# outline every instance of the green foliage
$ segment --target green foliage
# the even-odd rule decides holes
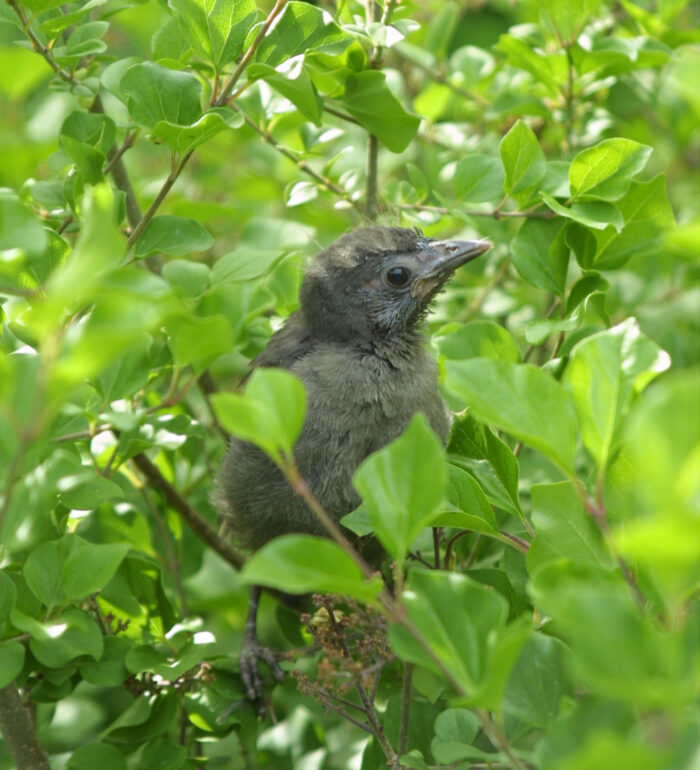
[[[698,18],[692,3],[587,0],[468,4],[433,0],[396,3],[190,0],[155,2],[9,0],[0,14],[0,551],[0,699],[17,688],[30,705],[39,742],[53,765],[70,768],[341,768],[502,766],[543,770],[690,770],[697,756],[696,702],[700,691],[700,459],[698,118]],[[430,237],[489,238],[494,248],[455,276],[427,319],[427,333],[454,421],[446,450],[419,414],[397,440],[364,460],[353,480],[364,504],[343,519],[357,553],[329,540],[296,533],[274,540],[246,560],[229,545],[214,508],[216,472],[230,434],[256,444],[277,463],[298,494],[315,504],[293,460],[307,405],[302,384],[286,370],[258,369],[244,382],[249,364],[296,306],[303,267],[313,252],[376,213],[381,224],[419,227]],[[276,725],[257,718],[237,669],[250,582],[291,593],[327,594],[303,628],[297,614],[264,597],[259,614],[265,642],[291,652],[283,667],[295,673],[271,693]],[[23,765],[25,751],[6,731],[0,744],[0,770]],[[377,575],[376,540],[391,557]]]

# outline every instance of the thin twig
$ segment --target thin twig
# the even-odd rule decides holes
[[[400,722],[399,735],[397,753],[399,757],[406,753],[408,742],[410,723],[410,711],[412,682],[413,664],[409,663],[404,663],[403,679],[402,686],[402,696]]]
[[[448,216],[458,214],[462,216],[483,217],[488,217],[497,220],[505,218],[520,218],[551,219],[557,215],[552,211],[502,211],[497,207],[494,209],[485,211],[460,209],[456,207],[451,208],[424,204],[411,204],[399,203],[392,205],[401,210],[409,210],[430,212]]]
[[[229,96],[235,85],[268,31],[273,21],[282,10],[286,4],[287,0],[277,0],[253,42],[241,59],[238,65],[231,76],[222,89],[217,99],[213,102],[212,106],[218,107],[223,106],[229,102]]]
[[[22,7],[14,0],[7,0],[8,3],[21,20],[22,24],[23,30],[29,39],[35,51],[41,55],[47,62],[51,68],[62,80],[75,86],[83,85],[81,81],[76,78],[69,72],[61,67],[51,54],[50,50],[44,45],[31,27],[28,19]]]
[[[383,751],[388,763],[394,764],[397,759],[397,755],[387,738],[382,725],[379,720],[374,706],[361,682],[358,678],[355,682],[355,687],[362,703],[364,712],[372,729],[372,732]],[[330,604],[326,604],[330,625],[340,644],[344,656],[347,660],[351,660],[351,656],[342,632],[337,623],[333,609]]]
[[[175,164],[156,197],[146,212],[133,230],[127,241],[127,250],[131,248],[138,239],[146,227],[153,217],[192,155],[195,150],[190,150],[187,154],[183,156],[179,162]]]
[[[294,152],[279,144],[270,133],[260,126],[244,112],[238,108],[232,105],[234,109],[239,111],[247,125],[257,133],[271,146],[278,152],[295,164],[300,170],[312,178],[320,185],[336,195],[355,208],[358,212],[362,213],[362,207],[355,201],[350,196],[345,190],[326,177],[317,172],[307,164],[305,160],[298,158]]]
[[[400,44],[394,47],[393,51],[414,67],[424,72],[429,77],[436,82],[447,87],[455,93],[465,98],[478,103],[482,107],[489,106],[489,101],[485,97],[478,93],[469,90],[456,83],[443,73],[430,67],[407,54]]]
[[[361,125],[359,121],[352,116],[336,108],[331,106],[324,102],[323,108],[324,112],[326,112],[339,118],[347,122],[352,123],[356,125]]]

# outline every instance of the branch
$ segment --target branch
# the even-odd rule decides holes
[[[488,106],[489,102],[485,97],[478,93],[470,91],[455,83],[446,75],[430,67],[415,59],[402,50],[400,46],[395,46],[392,50],[402,58],[413,66],[422,71],[436,82],[441,84],[447,87],[455,93],[465,98],[476,102],[483,107]]]
[[[462,697],[468,697],[469,694],[432,647],[421,631],[408,616],[404,606],[398,603],[386,588],[380,594],[378,599],[390,620],[403,626],[425,652],[453,690]],[[302,497],[316,517],[333,539],[342,547],[361,569],[366,578],[372,577],[372,573],[368,566],[352,547],[338,526],[315,497],[295,466],[287,465],[282,469],[294,491]],[[475,713],[484,731],[495,746],[499,747],[507,756],[513,770],[524,770],[525,766],[513,750],[499,726],[492,720],[488,713],[477,709]],[[332,612],[328,614],[333,617]]]
[[[44,45],[36,34],[32,29],[29,21],[22,7],[17,4],[16,0],[7,0],[8,3],[20,19],[22,23],[23,30],[29,39],[35,51],[41,55],[47,62],[51,68],[62,80],[75,86],[83,85],[83,83],[58,64],[53,57],[50,50]]]
[[[35,727],[22,700],[15,681],[0,689],[0,731],[8,748],[17,770],[49,770],[49,764],[46,756],[39,743]]]
[[[190,150],[173,168],[167,178],[156,197],[151,204],[146,212],[133,230],[127,241],[127,251],[131,248],[138,239],[158,209],[179,176],[187,162],[193,154],[194,150]]]
[[[408,744],[410,715],[411,695],[413,664],[409,663],[404,663],[403,679],[402,686],[402,696],[399,735],[397,753],[399,758],[406,753]]]
[[[239,64],[223,88],[220,95],[214,102],[212,106],[218,107],[223,106],[230,101],[229,96],[233,88],[268,31],[273,21],[279,15],[288,0],[277,0],[277,1],[263,24],[255,39],[242,58]]]
[[[277,143],[273,136],[259,125],[243,111],[232,105],[233,108],[239,111],[247,125],[250,127],[278,152],[291,161],[303,172],[313,178],[316,182],[348,203],[359,212],[362,213],[362,207],[355,201],[351,198],[345,190],[336,184],[330,179],[320,174],[313,169],[302,159],[298,158],[294,152]]]
[[[142,218],[142,213],[122,159],[123,154],[132,147],[138,135],[138,130],[128,134],[119,150],[111,149],[107,156],[108,162],[105,167],[105,175],[110,172],[117,188],[125,193],[125,201],[127,221],[132,228],[136,228]]]
[[[551,219],[557,215],[552,211],[547,210],[543,211],[502,211],[498,208],[486,211],[478,210],[466,210],[462,209],[420,204],[400,204],[394,204],[399,210],[407,210],[424,211],[438,213],[442,215],[452,215],[456,214],[477,217],[488,217],[497,220],[505,218],[518,218]]]
[[[383,751],[387,760],[387,764],[391,763],[393,767],[397,767],[398,756],[391,745],[377,716],[374,704],[369,697],[360,679],[356,680],[355,687],[362,704],[364,713],[372,729],[372,732]],[[340,644],[344,656],[347,660],[351,660],[350,652],[342,632],[337,623],[333,609],[328,603],[326,607],[328,613],[330,625]]]
[[[215,550],[220,556],[237,570],[240,570],[245,562],[245,557],[240,551],[218,535],[216,531],[202,515],[192,507],[164,477],[157,468],[144,454],[140,452],[131,459],[151,485],[161,490],[170,506],[177,512],[200,539]]]

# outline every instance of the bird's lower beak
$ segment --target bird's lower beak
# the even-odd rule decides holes
[[[433,294],[451,275],[460,266],[478,257],[490,248],[492,244],[487,241],[473,241],[446,240],[442,241],[432,241],[426,247],[424,253],[424,262],[425,268],[420,277],[413,285],[411,293],[425,297]]]

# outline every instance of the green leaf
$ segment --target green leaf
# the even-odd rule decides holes
[[[28,322],[37,335],[41,337],[50,332],[70,308],[79,305],[94,294],[96,288],[109,270],[115,268],[124,257],[124,239],[119,229],[114,192],[107,183],[102,183],[87,190],[83,202],[83,225],[75,247],[70,257],[52,272],[46,285],[46,299],[33,306]]]
[[[655,375],[670,367],[669,355],[641,333],[635,319],[631,318],[613,328],[584,339],[573,348],[562,382],[572,395],[584,444],[595,460],[601,474],[604,470],[616,446],[620,426],[635,393],[641,391]]]
[[[263,79],[279,93],[291,101],[297,108],[301,114],[318,126],[321,126],[321,117],[323,109],[323,102],[304,64],[304,56],[300,56],[290,59],[274,68],[266,64],[252,64],[246,69],[249,79]]]
[[[204,251],[210,248],[214,241],[212,237],[196,219],[167,215],[152,217],[134,245],[134,257],[140,260],[152,254],[161,252],[174,256],[185,256],[194,251]]]
[[[86,682],[103,687],[116,687],[125,681],[129,674],[125,665],[125,657],[133,645],[133,642],[121,636],[107,635],[104,639],[104,648],[103,653],[99,660],[82,663],[79,667],[80,674]]]
[[[450,456],[458,455],[458,459],[469,458],[482,465],[484,460],[490,465],[503,490],[510,500],[517,515],[522,516],[519,499],[519,467],[517,459],[509,447],[485,425],[469,414],[457,416],[453,425],[448,448]]]
[[[583,150],[575,156],[571,164],[569,174],[572,199],[580,198],[584,199],[618,200],[627,192],[633,177],[643,169],[653,149],[629,139],[615,138],[601,141],[593,147]]]
[[[69,608],[53,620],[44,624],[42,637],[33,636],[29,643],[30,649],[35,658],[44,665],[53,668],[60,668],[79,656],[90,655],[95,661],[101,657],[103,649],[103,637],[97,624],[88,612]]]
[[[591,16],[597,13],[603,0],[570,0],[564,3],[559,0],[546,0],[539,5],[543,14],[564,41],[573,41],[581,31],[584,25]]]
[[[59,500],[69,509],[82,510],[93,510],[97,508],[104,502],[111,499],[120,498],[124,495],[122,488],[114,482],[95,472],[88,471],[61,480]]]
[[[551,292],[562,297],[565,289],[569,256],[569,250],[564,240],[564,228],[561,220],[548,220],[528,219],[523,223],[511,244],[511,250],[514,265],[522,277],[532,285]]]
[[[254,0],[237,0],[233,2],[226,0],[169,0],[170,5],[176,13],[180,23],[180,27],[189,42],[197,53],[212,64],[220,72],[224,66],[234,61],[241,52],[247,35],[256,20],[258,13]]]
[[[590,262],[594,267],[602,269],[616,269],[622,266],[631,258],[638,260],[661,251],[660,234],[674,225],[674,215],[668,199],[665,175],[660,174],[647,182],[632,181],[626,194],[615,204],[625,218],[625,227],[619,234],[611,228],[595,235],[595,253]],[[580,258],[580,265],[587,266]]]
[[[697,669],[697,644],[690,646],[683,630],[660,632],[650,618],[638,610],[627,586],[617,574],[598,569],[590,565],[573,564],[560,560],[540,569],[532,579],[530,589],[538,607],[555,618],[559,632],[571,648],[575,670],[592,693],[628,701],[636,707],[690,703],[696,695],[695,673]]]
[[[169,283],[181,293],[185,298],[195,298],[200,296],[208,289],[210,271],[207,265],[187,260],[172,260],[163,266],[162,273]]]
[[[431,744],[431,751],[436,760],[442,764],[448,764],[464,758],[464,747],[472,744],[481,727],[476,716],[466,709],[458,708],[449,708],[442,712],[435,721],[434,730],[435,736]]]
[[[601,230],[611,225],[617,232],[621,231],[624,225],[624,220],[620,211],[611,203],[604,201],[591,201],[575,202],[569,207],[559,204],[554,197],[541,190],[540,196],[550,209],[561,216],[577,222],[587,227]]]
[[[577,431],[574,409],[567,393],[552,377],[534,366],[482,358],[463,361],[446,361],[446,387],[465,401],[477,417],[504,430],[546,455],[567,474],[573,473]]]
[[[158,63],[166,64],[166,63],[183,61],[192,49],[183,31],[179,16],[173,16],[157,28],[151,39],[152,58]]]
[[[17,596],[17,590],[14,582],[5,571],[0,571],[0,636],[3,632],[9,620],[11,612],[14,608]]]
[[[228,318],[220,314],[210,315],[203,317],[191,314],[184,313],[175,317],[168,319],[166,326],[168,337],[168,344],[172,352],[175,363],[179,368],[190,364],[199,371],[203,370],[213,359],[222,354],[229,352],[233,346],[233,336],[231,324]]]
[[[382,582],[378,577],[366,582],[358,565],[340,546],[326,539],[309,535],[284,535],[273,540],[264,546],[247,561],[241,573],[242,578],[249,583],[274,587],[287,592],[303,594],[312,592],[340,594],[370,601],[382,591]]]
[[[244,120],[242,114],[221,108],[215,108],[206,112],[198,118],[190,125],[182,125],[162,120],[156,122],[150,135],[150,139],[157,143],[164,142],[174,151],[184,155],[207,141],[220,132],[228,128],[237,128],[243,125]]]
[[[342,98],[342,102],[349,113],[366,129],[375,136],[391,151],[397,153],[404,151],[416,134],[420,121],[418,117],[406,111],[387,86],[385,73],[377,70],[369,70],[349,75],[345,83],[345,92]]]
[[[258,445],[278,463],[282,461],[282,454],[291,459],[293,446],[303,426],[306,409],[306,396],[304,387],[300,380],[286,370],[261,367],[254,370],[247,384],[244,394],[230,393],[217,393],[212,398],[214,410],[223,427],[233,435]]]
[[[187,750],[184,746],[178,745],[172,742],[165,737],[161,737],[145,745],[141,755],[140,767],[143,770],[177,770],[185,764],[187,757]]]
[[[0,190],[0,252],[11,249],[21,249],[31,256],[41,255],[48,243],[47,234],[39,220],[19,199],[15,194],[7,190]]]
[[[62,579],[63,589],[68,600],[72,601],[83,598],[100,590],[111,580],[129,549],[129,545],[125,543],[98,544],[86,543],[70,553],[63,564]]]
[[[122,752],[114,746],[106,743],[92,743],[81,746],[73,753],[67,763],[67,770],[93,770],[98,767],[102,770],[127,770],[127,761]]]
[[[504,695],[503,704],[504,710],[531,725],[546,728],[559,712],[562,699],[573,695],[573,686],[568,671],[570,664],[570,654],[565,645],[558,639],[535,632],[527,640],[513,669]]]
[[[25,656],[25,646],[19,642],[0,642],[0,688],[4,688],[14,680],[21,672],[24,664]]]
[[[152,128],[160,121],[181,125],[189,126],[199,119],[201,113],[202,85],[198,78],[190,73],[168,69],[152,62],[143,62],[130,66],[119,81],[119,89],[125,99],[131,116],[135,123]]]
[[[565,558],[573,562],[592,565],[605,569],[614,569],[615,562],[602,539],[599,526],[585,509],[580,497],[568,481],[555,484],[537,484],[532,487],[532,495],[533,507],[532,518],[536,534],[527,555],[528,569],[532,575],[538,569],[561,558]]]
[[[537,52],[525,41],[510,34],[501,34],[495,49],[506,54],[508,60],[512,65],[529,73],[535,78],[536,82],[544,85],[552,96],[560,96],[560,86],[556,66],[560,57],[542,55],[541,51]]]
[[[461,159],[456,166],[454,180],[454,187],[458,200],[463,200],[467,202],[482,202],[496,200],[501,197],[505,180],[503,167],[498,158],[477,153],[473,153]]]
[[[275,67],[289,58],[315,50],[326,50],[339,54],[354,40],[338,26],[328,12],[303,2],[292,1],[287,4],[283,12],[273,22],[255,54],[254,61]]]
[[[108,152],[114,144],[116,133],[116,126],[112,119],[102,114],[75,111],[69,114],[62,124],[59,136],[59,142],[61,146],[75,163],[86,182],[94,184],[101,180],[103,176],[103,166]]]
[[[545,158],[534,133],[522,120],[518,120],[503,138],[499,146],[499,151],[505,174],[504,190],[507,194],[515,196],[519,201],[524,202],[530,197],[544,177],[545,171]]]
[[[171,691],[166,691],[153,698],[142,696],[134,702],[127,710],[122,712],[118,719],[108,728],[107,735],[111,741],[128,745],[139,745],[166,733],[172,728],[179,712],[178,695]]]
[[[422,413],[417,413],[402,436],[368,458],[362,463],[355,474],[353,482],[370,514],[376,536],[387,550],[397,561],[401,562],[422,529],[430,523],[444,499],[447,477],[444,449]]]
[[[461,468],[450,465],[447,496],[449,503],[456,507],[458,512],[441,514],[433,521],[434,526],[449,526],[489,533],[498,533],[499,529],[492,508],[479,484],[471,475]]]
[[[507,602],[500,594],[473,581],[461,574],[416,569],[411,571],[407,589],[403,595],[406,611],[413,626],[420,630],[435,656],[450,673],[460,689],[459,695],[468,697],[476,691],[478,685],[486,676],[491,663],[491,640],[495,631],[504,625],[508,613]],[[397,655],[403,660],[424,666],[440,676],[444,676],[440,666],[402,625],[392,624],[390,628],[390,640]]]
[[[217,260],[211,270],[211,278],[212,284],[249,281],[267,274],[286,252],[279,250],[255,250],[242,248],[224,255]]]
[[[441,354],[447,358],[459,360],[471,358],[484,357],[515,362],[520,362],[520,352],[514,340],[507,330],[500,325],[491,321],[473,321],[461,326],[455,331],[443,336],[436,336],[435,341]]]
[[[49,541],[38,546],[30,553],[25,562],[22,573],[32,593],[47,607],[51,607],[63,598],[63,593],[61,583],[61,571],[65,554],[55,541]]]
[[[665,375],[639,398],[630,413],[624,435],[625,443],[618,457],[610,466],[605,493],[606,505],[621,519],[613,534],[613,540],[621,554],[644,570],[644,574],[650,576],[668,606],[680,609],[698,585],[698,565],[700,561],[700,539],[693,536],[697,528],[700,493],[700,378],[696,369]]]

